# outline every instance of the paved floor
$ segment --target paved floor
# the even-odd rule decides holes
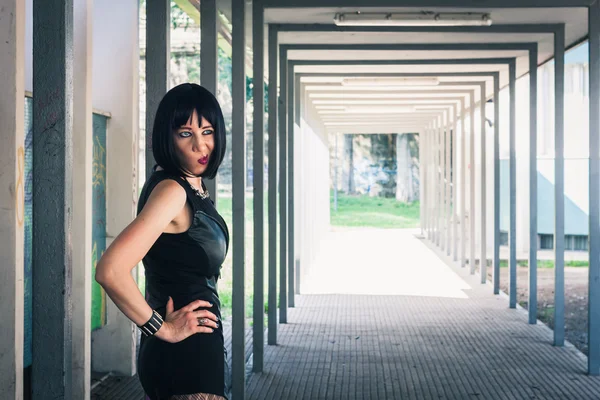
[[[265,372],[249,377],[247,389],[248,399],[566,399],[600,399],[600,378],[586,376],[586,358],[572,346],[557,348],[552,346],[552,332],[543,324],[529,325],[524,310],[509,310],[506,296],[494,296],[490,285],[483,285],[465,269],[450,266],[410,231],[356,230],[341,230],[329,237],[323,247],[325,251],[310,270],[302,272],[302,295],[297,298],[297,307],[288,311],[289,324],[279,325],[277,346],[267,346],[265,350]]]

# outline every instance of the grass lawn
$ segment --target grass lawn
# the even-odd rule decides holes
[[[342,193],[338,193],[338,209],[334,211],[334,205],[333,194],[331,197],[331,225],[336,226],[359,227],[396,228],[417,228],[420,223],[420,206],[419,202],[414,202],[409,204],[399,202],[393,198],[389,198],[347,195]]]
[[[565,267],[589,267],[589,261],[584,261],[572,260],[570,261],[565,261]],[[538,268],[554,268],[554,260],[537,260]],[[517,260],[517,265],[523,267],[528,267],[528,260]],[[508,260],[500,260],[500,267],[504,268],[508,266]]]

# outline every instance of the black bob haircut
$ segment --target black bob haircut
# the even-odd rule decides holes
[[[156,164],[163,168],[167,172],[181,176],[194,176],[189,172],[182,168],[175,152],[173,132],[185,125],[192,115],[194,110],[197,112],[199,124],[203,116],[211,124],[214,130],[214,146],[206,170],[200,177],[214,179],[223,160],[226,148],[225,123],[220,105],[212,93],[199,85],[192,83],[185,83],[174,87],[165,94],[158,107],[155,118],[152,134],[152,150]]]

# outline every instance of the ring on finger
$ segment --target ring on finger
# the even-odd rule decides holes
[[[198,319],[198,324],[201,326],[205,325],[207,321],[207,319],[205,318],[202,318]]]

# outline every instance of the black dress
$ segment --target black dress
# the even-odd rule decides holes
[[[161,170],[154,172],[144,185],[138,205],[139,214],[155,185],[166,179],[176,180],[187,192],[187,201],[193,209],[193,223],[187,232],[174,234],[162,233],[143,259],[146,278],[146,299],[150,306],[164,317],[168,297],[172,296],[175,311],[197,299],[209,301],[213,306],[210,310],[221,320],[219,296],[215,285],[220,273],[220,269],[228,250],[229,236],[226,223],[218,213],[210,199],[203,199],[196,195],[186,180]],[[222,323],[211,333],[195,334],[178,343],[168,343],[154,336],[148,337],[142,336],[138,360],[138,375],[146,394],[152,399],[166,399],[174,395],[201,393],[216,394],[227,398],[230,386],[230,378],[224,346]]]

